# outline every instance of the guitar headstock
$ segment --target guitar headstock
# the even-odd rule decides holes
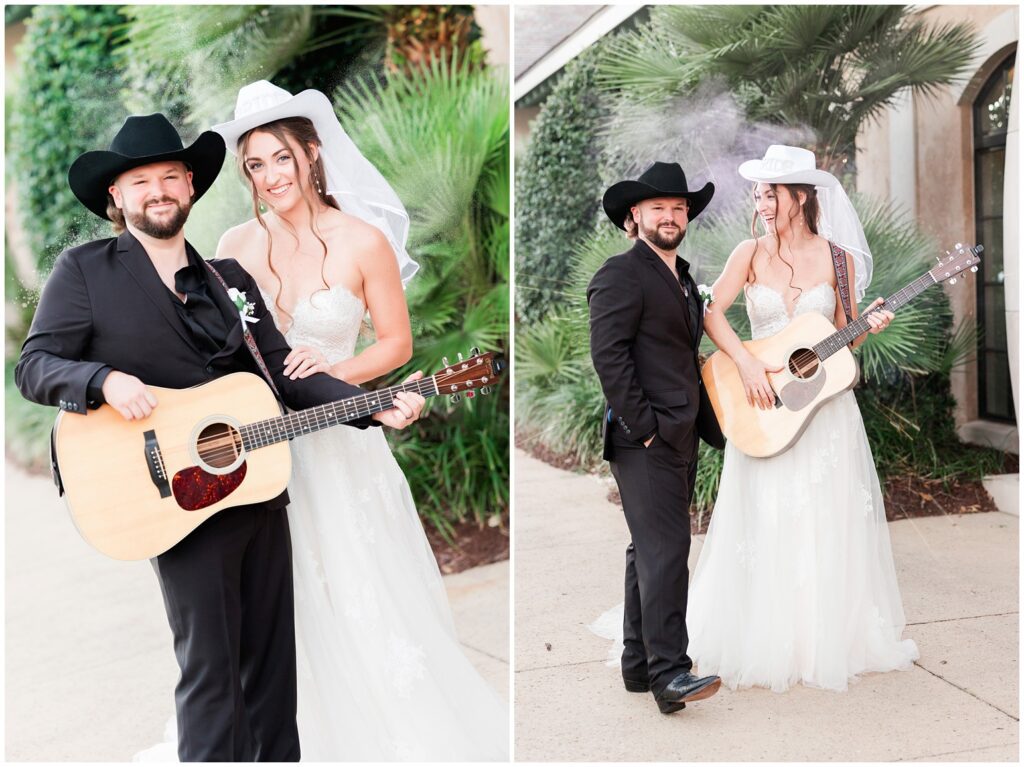
[[[468,398],[472,398],[478,389],[482,395],[488,394],[504,368],[503,360],[496,358],[493,352],[481,353],[475,346],[470,352],[471,357],[464,359],[459,353],[456,361],[450,363],[447,357],[442,358],[443,369],[433,375],[439,394],[450,394],[453,402],[458,402],[463,391]]]
[[[955,284],[960,273],[968,269],[973,272],[977,272],[977,266],[980,262],[980,255],[984,249],[982,245],[972,247],[957,243],[952,251],[947,251],[946,257],[938,257],[939,265],[929,271],[929,275],[938,283],[948,280],[951,284]]]

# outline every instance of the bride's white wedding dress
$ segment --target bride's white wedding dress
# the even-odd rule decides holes
[[[303,761],[505,761],[509,754],[507,706],[476,671],[459,646],[441,576],[405,479],[389,448],[382,429],[339,426],[292,441],[293,464],[288,512],[293,556],[298,683],[298,727]],[[331,365],[353,355],[366,308],[351,292],[340,286],[316,293],[296,307],[286,338],[291,346],[306,345],[322,350]],[[280,327],[272,295],[263,297]]]
[[[748,457],[730,443],[725,447],[724,465],[711,521],[690,586],[687,611],[688,651],[700,676],[718,674],[731,689],[757,685],[781,692],[796,684],[843,691],[857,673],[910,668],[919,655],[915,642],[901,639],[905,623],[880,487],[854,392],[848,391],[821,407],[793,448],[768,460]],[[791,321],[780,293],[755,283],[746,290],[746,305],[754,340],[776,334]],[[793,315],[817,311],[831,321],[835,310],[835,291],[829,284],[821,284],[800,294]],[[590,628],[601,636],[618,639],[608,665],[618,665],[622,633],[622,606],[604,613]]]
[[[854,393],[849,390],[821,407],[793,448],[769,459],[750,458],[727,443],[720,486],[709,528],[691,583],[687,615],[690,654],[701,675],[718,674],[730,688],[761,686],[780,692],[797,683],[834,690],[845,690],[849,680],[859,673],[910,668],[919,655],[915,642],[901,639],[905,623],[879,481]],[[780,293],[755,283],[746,290],[746,305],[754,340],[776,334],[791,321]],[[793,316],[816,311],[832,321],[835,310],[835,291],[823,283],[800,294]]]
[[[405,479],[388,446],[382,428],[357,429],[341,426],[292,441],[293,463],[288,514],[292,539],[298,672],[298,723],[303,760],[503,760],[508,758],[508,709],[465,657],[456,636],[441,576]],[[331,365],[353,355],[366,307],[347,290],[340,286],[317,293],[296,307],[286,338],[291,346],[308,345],[322,351]],[[264,295],[267,305],[275,312],[273,297]]]

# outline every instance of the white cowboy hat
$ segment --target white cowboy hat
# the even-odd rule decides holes
[[[241,136],[256,127],[281,119],[291,117],[304,117],[310,119],[321,135],[320,127],[336,119],[331,103],[322,92],[312,89],[305,90],[294,96],[286,90],[263,79],[242,87],[238,92],[234,113],[234,120],[213,126],[211,130],[222,136],[229,152],[237,154],[238,141]]]
[[[816,168],[815,156],[811,151],[801,148],[784,145],[770,145],[761,160],[749,160],[740,165],[738,171],[743,178],[754,182],[789,184],[809,184],[822,187],[833,187],[840,183],[831,173]]]

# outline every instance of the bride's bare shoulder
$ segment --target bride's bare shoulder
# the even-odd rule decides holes
[[[390,250],[390,245],[384,234],[376,227],[355,216],[338,211],[333,209],[328,222],[331,239],[343,244],[345,252],[358,260],[370,256],[379,255],[382,249]]]
[[[266,253],[260,247],[265,247],[266,236],[264,231],[256,219],[252,219],[226,230],[218,242],[217,253],[217,258],[234,258],[246,269],[250,271],[257,261],[266,261]]]

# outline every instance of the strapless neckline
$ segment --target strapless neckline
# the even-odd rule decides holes
[[[816,290],[826,287],[833,291],[833,289],[829,282],[821,282],[807,289],[803,290],[794,302],[791,314],[786,304],[785,298],[781,292],[776,289],[764,284],[755,282],[746,285],[747,291],[754,288],[760,288],[768,291],[779,299],[788,318],[792,320],[796,313],[798,305],[801,301]]]
[[[344,285],[340,283],[333,286],[328,287],[326,291],[320,290],[315,291],[310,295],[299,300],[291,311],[286,310],[288,314],[294,317],[298,310],[305,305],[312,306],[316,308],[313,302],[316,297],[325,293],[329,296],[337,292],[345,294],[365,308],[365,302],[359,298],[349,289]],[[277,309],[272,296],[259,287],[261,293],[268,308]]]

